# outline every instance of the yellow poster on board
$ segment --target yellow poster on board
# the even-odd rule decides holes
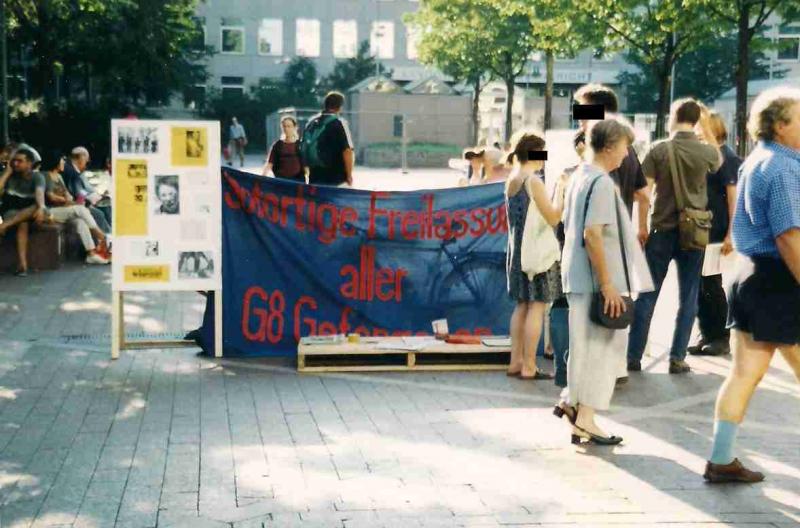
[[[172,127],[171,132],[171,157],[173,166],[208,166],[208,135],[206,127]]]
[[[143,160],[117,160],[116,169],[114,176],[115,184],[114,234],[125,236],[143,236],[148,234],[147,210],[148,196],[148,173],[147,162]]]
[[[165,282],[169,282],[169,265],[126,265],[124,268],[124,282],[129,283],[142,283]]]

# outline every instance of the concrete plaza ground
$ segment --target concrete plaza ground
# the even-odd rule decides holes
[[[208,359],[191,349],[124,352],[120,360],[109,360],[110,270],[71,265],[57,272],[35,273],[25,279],[0,275],[0,526],[149,527],[341,527],[658,526],[681,527],[736,526],[763,527],[800,526],[800,390],[788,367],[778,358],[757,393],[739,438],[738,453],[748,464],[767,473],[767,480],[759,485],[708,486],[699,477],[709,451],[713,402],[731,358],[689,358],[694,371],[686,376],[668,376],[665,356],[676,305],[677,287],[671,274],[656,314],[650,349],[643,366],[617,394],[601,424],[626,440],[616,448],[578,447],[569,444],[569,428],[549,414],[559,392],[551,383],[511,380],[501,373],[402,373],[297,375],[289,361]],[[129,334],[176,336],[199,325],[204,302],[196,293],[128,295],[125,316]]]

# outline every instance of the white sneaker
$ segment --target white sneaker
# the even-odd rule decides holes
[[[87,256],[85,260],[86,264],[97,265],[107,265],[111,261],[95,253]]]

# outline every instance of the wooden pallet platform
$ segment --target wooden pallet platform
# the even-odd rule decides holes
[[[489,347],[482,345],[458,345],[438,342],[416,351],[396,349],[377,348],[377,342],[368,342],[352,343],[346,342],[337,344],[299,344],[297,359],[299,372],[338,372],[351,371],[355,372],[376,371],[450,371],[459,370],[472,371],[503,370],[507,368],[510,354],[510,347]],[[398,345],[402,345],[402,338],[389,337],[381,339],[381,343],[396,341]]]

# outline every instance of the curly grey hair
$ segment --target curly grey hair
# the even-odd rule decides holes
[[[775,137],[775,126],[780,123],[788,123],[791,118],[790,112],[795,105],[800,104],[800,89],[787,86],[780,86],[762,92],[753,102],[748,123],[748,132],[753,140],[773,141]]]

